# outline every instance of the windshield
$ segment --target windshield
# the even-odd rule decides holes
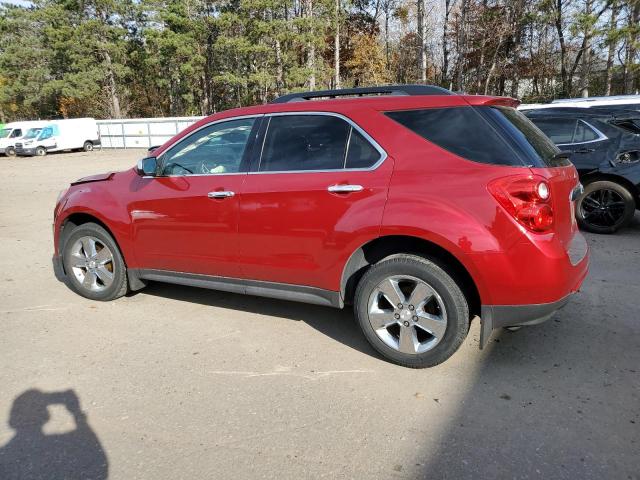
[[[7,138],[11,132],[12,130],[13,129],[6,128],[0,130],[0,138]]]
[[[31,139],[37,137],[40,132],[43,129],[39,128],[31,128],[24,137],[24,139]]]

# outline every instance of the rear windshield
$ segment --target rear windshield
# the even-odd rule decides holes
[[[544,167],[549,166],[562,166],[570,164],[566,158],[558,157],[559,149],[534,125],[522,114],[513,108],[497,106],[484,106],[480,107],[454,107],[385,112],[387,116],[426,139],[449,151],[466,159],[482,163],[499,165]]]

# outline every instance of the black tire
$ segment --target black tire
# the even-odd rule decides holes
[[[416,255],[402,254],[389,257],[372,266],[363,276],[357,286],[354,302],[354,310],[363,333],[373,348],[393,363],[412,368],[423,368],[437,365],[445,361],[458,350],[468,333],[470,320],[468,303],[462,291],[450,275],[441,267],[432,261]],[[391,347],[380,338],[369,319],[369,304],[374,292],[385,279],[397,276],[407,276],[416,278],[426,283],[438,294],[446,310],[446,328],[441,340],[432,348],[424,352],[407,354]]]
[[[93,151],[94,147],[93,143],[90,141],[86,141],[83,146],[83,149],[86,153],[87,152]]]
[[[35,155],[38,156],[45,156],[47,153],[47,151],[45,147],[40,146],[35,149]]]
[[[578,199],[576,203],[576,217],[580,227],[587,231],[602,234],[610,234],[630,224],[635,214],[636,204],[634,197],[628,189],[621,184],[606,180],[599,180],[587,184],[582,195]]]
[[[112,236],[102,227],[94,223],[86,223],[76,227],[68,234],[64,236],[64,242],[62,248],[62,259],[66,275],[66,283],[70,289],[82,296],[93,300],[104,301],[108,301],[116,299],[125,295],[128,290],[126,267],[124,260],[120,251]],[[113,279],[110,285],[99,291],[93,291],[84,287],[74,273],[72,261],[73,261],[72,252],[73,246],[83,237],[92,237],[96,239],[110,250],[113,258],[111,262]]]
[[[5,153],[8,156],[16,156],[16,154],[15,147],[11,146],[6,148]]]

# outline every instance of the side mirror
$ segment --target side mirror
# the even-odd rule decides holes
[[[137,173],[142,176],[155,176],[157,171],[157,167],[158,165],[156,157],[148,157],[141,159],[138,163],[136,167]]]

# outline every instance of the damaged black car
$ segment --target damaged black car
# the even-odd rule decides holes
[[[564,107],[526,110],[522,112],[539,127],[562,151],[567,153],[578,171],[585,190],[576,201],[576,218],[582,229],[597,233],[613,233],[629,224],[633,219],[636,209],[640,209],[640,112],[628,110],[619,110],[613,111],[602,108],[593,109]]]

